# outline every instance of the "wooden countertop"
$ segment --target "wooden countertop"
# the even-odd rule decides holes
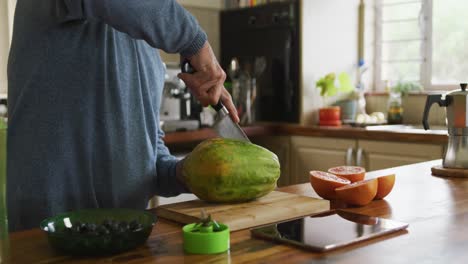
[[[78,258],[63,256],[53,251],[49,246],[44,233],[36,229],[10,234],[12,263],[18,264],[27,263],[174,263],[246,263],[294,263],[310,261],[318,263],[465,263],[468,258],[468,184],[468,178],[444,178],[432,176],[430,168],[442,162],[437,160],[368,173],[368,177],[374,177],[389,173],[396,173],[395,189],[383,200],[374,201],[367,206],[355,208],[347,208],[347,210],[369,215],[389,218],[409,223],[408,230],[358,244],[327,253],[317,254],[289,246],[251,238],[249,229],[231,233],[231,252],[215,255],[186,255],[183,251],[181,225],[165,220],[160,220],[156,225],[146,245],[132,251],[116,256],[100,258]],[[282,188],[279,190],[309,196],[317,197],[309,184],[302,184]],[[334,208],[341,208],[339,204],[334,204]],[[329,232],[333,232],[332,226]]]
[[[307,126],[288,124],[259,124],[255,125],[242,127],[249,137],[253,138],[261,136],[307,136],[343,138],[360,139],[375,140],[396,141],[420,143],[446,144],[448,139],[446,131],[440,130],[432,130],[426,131],[417,129],[387,130],[378,130],[354,127],[348,126],[334,127]],[[167,133],[164,140],[167,145],[191,143],[203,140],[217,136],[214,130],[210,128],[204,128],[199,130]]]

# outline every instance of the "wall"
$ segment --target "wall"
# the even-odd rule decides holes
[[[357,73],[358,27],[358,14],[359,0],[330,0],[326,1],[318,0],[302,0],[302,63],[301,61],[302,72],[301,82],[302,88],[302,112],[301,123],[308,125],[317,123],[317,109],[323,105],[318,89],[316,89],[315,82],[320,78],[330,72],[346,72],[350,74],[355,82]],[[373,61],[373,11],[373,1],[368,0],[366,8],[365,38],[365,57],[367,62]],[[372,73],[370,68],[364,75],[365,87],[371,87]]]
[[[219,23],[220,10],[224,8],[224,1],[220,0],[206,0],[202,1],[190,0],[178,0],[178,2],[184,6],[198,21],[200,25],[206,32],[210,43],[217,58],[220,59],[220,21]],[[178,63],[180,59],[178,54],[170,54],[160,51],[161,56],[164,62],[174,62]]]
[[[16,3],[16,0],[4,0],[0,2],[0,98],[6,97],[7,89],[7,64],[9,47],[11,38],[12,26],[12,18],[14,7]]]

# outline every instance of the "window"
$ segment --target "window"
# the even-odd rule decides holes
[[[466,81],[468,74],[468,51],[464,42],[468,35],[465,15],[468,11],[468,1],[450,0],[378,0],[376,4],[376,49],[375,64],[376,68],[375,83],[378,90],[383,90],[386,79],[392,83],[399,81],[413,81],[421,84],[427,90],[448,90],[457,88],[460,82]]]

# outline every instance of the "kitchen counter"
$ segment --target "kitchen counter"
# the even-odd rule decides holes
[[[161,219],[156,225],[146,245],[129,252],[110,257],[96,258],[77,258],[60,255],[49,247],[45,234],[39,228],[10,234],[12,263],[18,264],[25,263],[133,263],[219,263],[241,263],[245,262],[258,263],[293,263],[311,261],[318,263],[465,263],[468,258],[468,186],[468,178],[444,178],[432,176],[430,168],[435,165],[440,164],[441,160],[437,160],[367,173],[369,178],[392,173],[396,173],[396,182],[392,193],[383,200],[377,200],[366,206],[344,209],[358,213],[389,218],[409,223],[409,229],[327,253],[317,254],[289,246],[252,238],[248,229],[231,233],[231,252],[215,255],[186,255],[183,251],[181,225],[170,221]],[[308,183],[281,188],[280,191],[300,194],[313,197],[318,197]],[[333,203],[333,208],[343,208],[343,205]],[[330,233],[334,228],[330,226]]]
[[[337,127],[304,126],[300,125],[284,124],[271,124],[267,123],[243,127],[247,135],[251,138],[263,136],[307,136],[345,138],[360,139],[394,141],[420,143],[436,143],[446,144],[448,139],[447,134],[447,129],[436,127],[438,129],[426,131],[419,127],[407,125],[391,126],[371,126],[364,128],[347,126]],[[191,131],[177,132],[167,133],[164,139],[167,145],[173,145],[197,142],[217,136],[214,130],[210,128],[204,128],[199,130]]]

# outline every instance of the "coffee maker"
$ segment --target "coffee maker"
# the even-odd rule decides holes
[[[163,131],[168,132],[192,130],[195,130],[199,128],[199,121],[197,117],[197,113],[192,109],[194,108],[192,97],[183,81],[178,78],[176,74],[180,73],[180,68],[178,64],[173,64],[167,63],[165,66],[166,70],[164,87],[160,110],[160,120]]]
[[[448,131],[448,145],[443,160],[443,168],[460,169],[468,169],[468,91],[466,91],[467,84],[465,83],[460,84],[461,90],[456,90],[446,94],[444,99],[442,94],[433,94],[428,96],[426,102],[423,117],[423,125],[425,130],[429,130],[428,117],[429,111],[432,104],[436,103],[441,107],[445,107],[446,111]]]

